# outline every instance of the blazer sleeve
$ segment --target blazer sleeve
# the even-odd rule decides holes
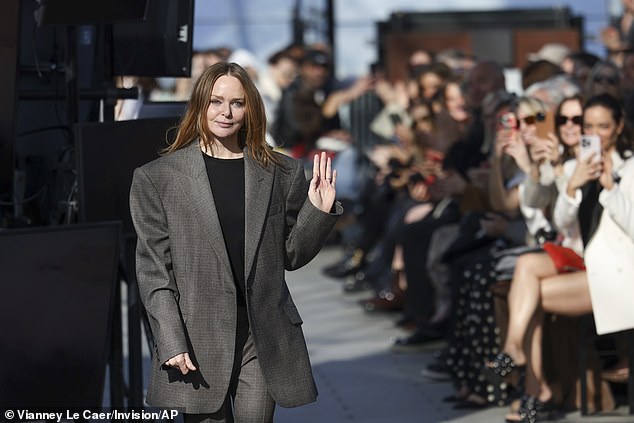
[[[553,198],[556,198],[557,192],[557,188],[555,184],[543,185],[538,181],[535,181],[528,175],[522,183],[524,188],[521,192],[523,204],[529,207],[542,209],[550,206]]]
[[[609,191],[604,189],[599,196],[599,201],[614,221],[630,238],[634,240],[634,163],[631,158],[621,177],[621,182],[617,184]]]
[[[309,184],[305,177],[302,161],[296,161],[291,184],[286,200],[286,228],[285,251],[285,270],[294,270],[303,266],[313,259],[323,245],[339,217],[344,212],[340,202],[335,202],[335,209],[333,213],[326,213],[314,206],[308,197],[308,190]]]
[[[158,362],[162,364],[176,355],[188,351],[184,327],[178,305],[179,294],[173,273],[167,220],[159,193],[149,177],[142,168],[137,168],[134,173],[130,194],[130,208],[132,220],[137,234],[136,259],[136,270],[141,299],[147,312],[154,339]]]

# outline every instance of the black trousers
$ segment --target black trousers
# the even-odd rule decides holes
[[[428,251],[430,247],[430,241],[435,230],[446,225],[458,222],[460,215],[459,209],[455,203],[450,203],[437,217],[433,210],[424,219],[405,226],[402,235],[401,243],[403,251],[404,269],[408,285],[406,295],[404,311],[405,315],[413,319],[419,328],[427,325],[429,318],[433,315],[435,306],[435,290],[427,266]]]

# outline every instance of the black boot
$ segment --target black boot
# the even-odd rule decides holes
[[[323,268],[322,271],[325,275],[334,278],[344,278],[354,274],[363,267],[365,253],[360,249],[355,249],[352,253],[344,256],[342,260],[332,265]]]

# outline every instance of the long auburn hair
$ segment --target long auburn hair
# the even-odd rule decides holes
[[[239,80],[245,93],[245,117],[244,122],[238,133],[239,147],[247,149],[247,153],[261,165],[265,167],[272,163],[279,164],[279,160],[265,141],[266,129],[266,119],[264,105],[260,93],[246,71],[236,63],[219,62],[206,69],[195,83],[187,108],[177,127],[176,137],[172,143],[162,151],[162,154],[168,154],[183,148],[200,139],[207,149],[211,149],[211,145],[214,141],[214,136],[209,128],[206,116],[214,84],[222,76],[231,76]]]

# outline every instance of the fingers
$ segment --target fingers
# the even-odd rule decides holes
[[[334,185],[334,181],[336,180],[336,170],[332,170],[332,162],[331,158],[327,156],[326,152],[322,152],[321,154],[315,154],[313,160],[313,174],[312,181],[316,183],[318,180],[322,179]]]
[[[187,374],[190,370],[195,371],[196,369],[191,360],[188,353],[182,353],[169,359],[165,364],[167,366],[179,369],[183,375]]]
[[[337,174],[336,168],[333,172],[332,177],[332,181],[331,183],[334,188],[336,184]]]
[[[320,176],[320,164],[319,155],[315,153],[313,163],[313,181],[316,181]]]
[[[196,368],[190,358],[188,353],[185,353],[184,357],[185,361],[185,365],[187,368],[188,369],[194,371],[196,370]]]
[[[321,178],[329,178],[329,176],[326,172],[326,163],[327,161],[326,157],[327,157],[325,152],[321,152],[321,160],[319,160],[319,170]]]

